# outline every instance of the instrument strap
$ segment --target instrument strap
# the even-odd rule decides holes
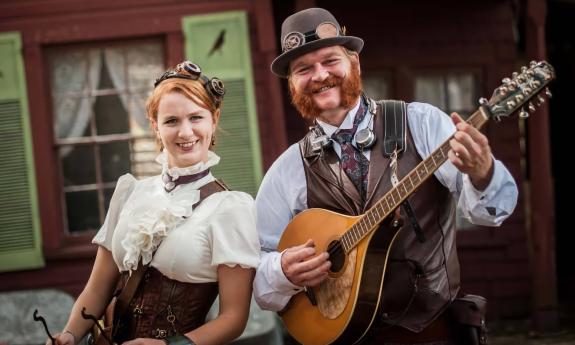
[[[383,100],[378,102],[384,107],[384,123],[385,127],[383,151],[383,155],[390,159],[390,167],[392,168],[391,181],[394,187],[399,183],[399,179],[397,175],[398,160],[402,152],[406,151],[406,125],[407,107],[405,102],[392,100]],[[425,242],[425,237],[421,228],[417,221],[415,214],[407,199],[401,205],[409,220],[419,242]]]

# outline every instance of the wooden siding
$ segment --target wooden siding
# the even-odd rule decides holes
[[[258,123],[262,141],[262,153],[264,169],[268,167],[287,146],[279,81],[271,76],[267,68],[275,56],[275,33],[268,28],[273,26],[270,0],[191,1],[135,0],[120,1],[106,0],[95,2],[68,0],[47,1],[43,0],[17,1],[3,1],[0,5],[0,32],[17,31],[22,37],[26,80],[28,88],[34,155],[35,159],[44,254],[47,266],[43,269],[0,274],[0,291],[35,288],[55,287],[77,295],[88,278],[97,246],[89,244],[93,234],[71,236],[66,234],[62,220],[62,200],[56,153],[53,141],[53,125],[47,65],[44,58],[45,49],[54,46],[82,44],[90,45],[102,42],[149,38],[159,38],[164,41],[166,65],[173,66],[184,58],[184,40],[181,27],[181,17],[188,15],[214,13],[225,11],[243,10],[247,12],[252,55],[254,67],[254,82],[256,91]]]

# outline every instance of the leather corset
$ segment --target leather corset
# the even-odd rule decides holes
[[[460,286],[460,274],[455,242],[455,203],[451,194],[433,175],[421,185],[408,199],[426,239],[423,243],[419,242],[407,217],[401,212],[404,221],[404,225],[391,249],[383,289],[383,300],[380,312],[382,322],[393,325],[399,325],[412,331],[419,332],[439,316],[456,296]],[[371,207],[392,188],[390,176],[389,159],[383,156],[383,125],[382,106],[378,105],[374,123],[374,130],[378,139],[371,151],[366,202],[362,203],[358,192],[351,181],[340,168],[338,156],[330,147],[321,152],[314,152],[311,148],[311,132],[299,142],[302,155],[307,184],[307,202],[309,208],[322,208],[343,214],[356,215],[362,214]],[[422,161],[416,150],[408,125],[406,149],[399,159],[398,176],[400,180]],[[377,231],[385,231],[385,224]]]
[[[218,293],[218,283],[185,283],[167,278],[153,267],[149,267],[146,272],[134,296],[131,301],[125,316],[121,320],[121,332],[114,337],[117,343],[137,338],[156,338],[160,339],[177,334],[182,334],[190,331],[205,323],[206,316]]]

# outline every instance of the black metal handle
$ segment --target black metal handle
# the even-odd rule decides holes
[[[81,311],[81,314],[84,319],[93,321],[100,331],[101,336],[103,336],[110,345],[114,345],[110,338],[109,339],[106,333],[102,327],[101,326],[98,319],[94,316],[85,312],[86,308],[84,306]]]
[[[52,345],[56,345],[56,340],[51,334],[49,330],[46,322],[43,316],[38,316],[38,311],[39,310],[35,309],[33,316],[34,321],[40,321],[43,325],[46,333],[50,339],[52,343]]]

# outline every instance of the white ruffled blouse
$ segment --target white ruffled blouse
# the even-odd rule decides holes
[[[238,265],[247,268],[257,268],[259,261],[260,247],[255,224],[255,210],[253,198],[246,193],[235,191],[226,191],[215,193],[204,200],[193,210],[193,206],[200,198],[199,188],[215,179],[210,173],[195,182],[179,185],[168,194],[164,189],[164,184],[160,175],[138,181],[130,174],[123,175],[117,183],[104,224],[94,238],[92,242],[109,249],[120,271],[135,270],[141,257],[144,264],[149,263],[169,278],[184,282],[200,283],[217,281],[217,265],[224,264],[232,267]],[[163,165],[163,173],[168,173],[174,178],[200,172],[218,163],[220,159],[214,152],[208,151],[208,160],[187,168],[168,168],[166,154],[162,152],[156,160]]]

